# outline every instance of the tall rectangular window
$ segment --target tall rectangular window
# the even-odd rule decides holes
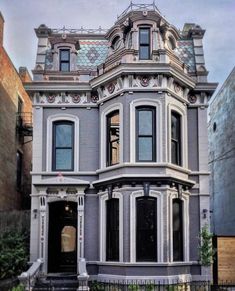
[[[177,113],[173,111],[172,110],[171,117],[171,161],[173,164],[180,165],[180,167],[182,163],[181,158],[181,116]]]
[[[17,171],[16,180],[16,184],[17,190],[21,190],[22,182],[22,171],[23,161],[21,152],[17,151],[16,157],[17,161],[16,160],[17,166]]]
[[[71,71],[70,70],[70,50],[68,49],[61,49],[60,52],[60,71],[67,72]]]
[[[139,31],[139,59],[142,60],[146,60],[150,59],[150,29],[148,28],[140,28]]]
[[[114,111],[107,115],[107,154],[106,165],[109,166],[114,165],[119,163],[120,159],[120,138],[119,136],[120,128],[119,111]]]
[[[136,110],[136,160],[140,162],[152,162],[156,161],[156,111],[154,107],[137,107]]]
[[[61,121],[57,122],[53,122],[53,149],[52,170],[55,171],[72,171],[74,168],[74,123],[69,121]]]
[[[157,199],[153,197],[140,197],[136,199],[136,261],[157,261]]]
[[[183,210],[182,208],[183,204],[181,200],[177,198],[178,199],[173,199],[173,222],[172,220],[173,228],[173,261],[183,261],[183,219],[182,214],[183,216]]]
[[[106,260],[109,261],[119,261],[119,199],[113,198],[106,201]]]

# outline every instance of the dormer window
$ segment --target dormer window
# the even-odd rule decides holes
[[[142,60],[146,60],[150,59],[150,29],[148,28],[140,28],[139,31],[139,59]]]
[[[65,72],[69,72],[70,70],[70,50],[68,49],[61,49],[60,52],[60,71]]]
[[[114,51],[120,48],[121,44],[121,41],[120,36],[116,36],[113,40],[111,46]]]

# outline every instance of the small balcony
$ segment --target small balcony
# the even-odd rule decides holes
[[[16,125],[18,133],[23,136],[32,136],[33,130],[32,117],[32,113],[30,112],[21,112],[16,114]]]

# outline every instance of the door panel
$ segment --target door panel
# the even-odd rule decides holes
[[[73,202],[56,202],[49,205],[49,226],[48,249],[48,273],[61,272],[68,272],[77,273],[77,204]]]

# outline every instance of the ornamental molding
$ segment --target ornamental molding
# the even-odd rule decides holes
[[[81,92],[67,93],[63,92],[59,93],[53,92],[49,92],[41,93],[37,92],[32,95],[33,99],[33,104],[36,105],[53,105],[62,106],[75,105],[92,106],[96,105],[99,100],[98,94],[95,92]]]
[[[58,173],[57,176],[53,177],[40,179],[39,181],[33,183],[33,185],[37,186],[38,184],[39,188],[46,188],[54,186],[56,187],[59,186],[63,187],[65,185],[69,186],[70,185],[74,187],[80,186],[79,189],[83,184],[85,188],[86,187],[91,184],[90,183],[90,182],[86,180],[77,179],[64,176],[60,173]]]
[[[173,77],[169,77],[162,74],[147,75],[147,74],[133,74],[129,75],[123,76],[115,79],[108,83],[103,86],[98,87],[97,91],[98,93],[98,103],[102,103],[104,100],[109,99],[118,95],[122,95],[125,92],[133,93],[133,91],[154,91],[160,93],[167,91],[171,95],[175,96],[181,99],[182,102],[188,103],[188,96],[189,88],[184,87],[177,82]]]

